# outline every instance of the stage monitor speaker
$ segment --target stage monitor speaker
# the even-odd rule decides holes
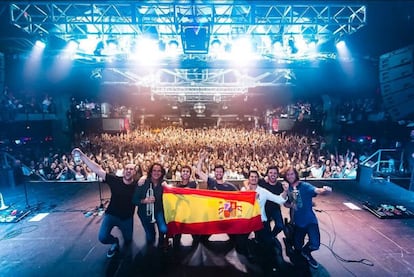
[[[373,168],[370,167],[365,165],[359,165],[357,175],[357,180],[360,186],[365,187],[369,187],[370,184],[373,178]]]

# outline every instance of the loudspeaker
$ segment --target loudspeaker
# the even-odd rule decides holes
[[[391,95],[395,94],[397,92],[406,90],[410,88],[414,88],[414,75],[410,75],[410,76],[392,81],[393,82],[389,82],[381,83],[381,91],[384,96]]]
[[[384,54],[380,56],[380,62],[379,67],[380,71],[389,70],[396,67],[400,67],[402,65],[412,63],[414,54],[414,45],[411,45],[406,47]]]
[[[385,70],[380,71],[380,75],[379,78],[381,83],[384,83],[407,77],[412,76],[414,72],[413,67],[413,63],[409,63],[400,66]]]
[[[414,113],[414,46],[413,45],[384,54],[380,58],[380,68],[379,77],[382,97],[385,108],[386,108],[393,120],[400,120],[405,119]]]
[[[5,67],[4,54],[0,52],[0,88],[3,90],[5,83]]]

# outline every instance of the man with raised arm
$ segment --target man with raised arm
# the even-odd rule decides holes
[[[111,234],[112,229],[116,226],[120,229],[123,237],[125,246],[129,245],[132,241],[133,237],[133,219],[135,208],[132,199],[136,187],[134,177],[136,173],[135,164],[125,164],[123,177],[118,177],[111,174],[107,174],[103,168],[84,154],[79,148],[74,148],[72,151],[72,155],[76,163],[80,159],[110,187],[111,195],[110,201],[101,224],[98,237],[100,242],[104,244],[111,244],[111,246],[107,253],[107,257],[110,258],[114,256],[120,249],[119,239]]]

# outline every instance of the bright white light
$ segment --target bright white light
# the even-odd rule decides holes
[[[277,41],[273,43],[273,47],[272,52],[273,50],[274,55],[278,56],[282,56],[284,53],[284,51],[282,43],[279,41]]]
[[[343,58],[351,58],[351,54],[345,42],[346,41],[341,40],[340,41],[336,43],[336,47],[338,52],[338,55]]]
[[[47,45],[43,42],[44,41],[38,40],[35,42],[35,46],[39,48],[44,49],[46,46]]]
[[[172,40],[167,43],[165,52],[166,56],[173,57],[175,57],[179,55],[180,53],[179,44],[176,40]]]
[[[305,40],[301,37],[300,36],[296,36],[295,39],[295,46],[297,47],[298,51],[298,53],[305,53],[307,50],[308,46]]]
[[[79,40],[78,50],[86,54],[88,54],[93,55],[97,45],[100,40],[98,38],[94,37],[89,37],[86,39]]]
[[[65,49],[65,51],[71,53],[75,53],[78,48],[79,44],[75,41],[71,40],[72,41],[69,41]]]
[[[135,49],[133,50],[132,57],[137,60],[139,60],[145,62],[152,62],[157,60],[160,58],[161,54],[159,50],[158,44],[158,40],[151,39],[147,38],[140,38],[136,43]]]
[[[247,38],[241,38],[233,41],[233,42],[231,50],[229,57],[233,62],[240,64],[245,64],[249,61],[253,59],[254,54],[252,50],[252,46],[251,41]]]
[[[342,49],[346,48],[346,44],[345,41],[341,40],[337,42],[336,45],[337,49],[340,50],[338,49]]]

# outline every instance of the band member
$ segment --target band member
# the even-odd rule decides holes
[[[183,188],[189,188],[196,189],[197,187],[197,182],[191,180],[192,170],[190,166],[186,165],[183,165],[180,172],[181,179],[180,181],[176,183],[176,187]],[[173,237],[173,245],[176,250],[180,246],[181,240],[181,234],[178,234]],[[199,236],[193,235],[193,243],[199,239]]]
[[[166,238],[167,228],[164,215],[162,199],[163,195],[163,187],[165,171],[160,163],[155,163],[150,166],[147,177],[142,185],[139,184],[134,194],[133,201],[138,207],[138,216],[140,219],[146,235],[146,242],[147,246],[154,246],[156,234],[155,229],[155,222],[157,225],[159,237],[158,238],[158,247],[162,248],[168,246]]]
[[[106,183],[110,186],[111,196],[110,201],[105,213],[99,232],[99,241],[104,244],[111,244],[111,246],[107,253],[107,257],[110,258],[114,256],[119,250],[119,239],[111,234],[112,229],[116,226],[120,229],[123,237],[125,246],[129,245],[132,241],[133,237],[133,217],[135,209],[135,206],[132,202],[132,198],[136,187],[134,177],[136,173],[134,164],[125,164],[123,177],[118,177],[111,174],[107,174],[103,168],[89,158],[78,148],[75,148],[71,151],[75,161],[79,159],[82,161]]]
[[[276,237],[283,229],[284,225],[283,224],[283,217],[282,217],[280,205],[271,201],[267,201],[265,207],[266,217],[267,215],[268,221],[267,219],[268,226],[265,227],[270,228],[272,233],[272,235]],[[267,169],[266,176],[267,178],[259,180],[259,186],[260,186],[277,195],[281,194],[284,191],[282,183],[278,181],[279,171],[277,166],[269,166]],[[274,225],[273,229],[271,229],[270,222],[273,220],[274,221]]]
[[[196,172],[200,179],[207,183],[207,188],[210,190],[233,191],[238,191],[238,188],[234,184],[227,182],[223,179],[225,171],[224,166],[220,165],[216,165],[214,169],[214,174],[215,178],[209,177],[207,173],[203,172],[202,167],[203,162],[205,161],[208,156],[208,152],[202,149],[199,153],[199,159],[197,165],[197,172]],[[237,246],[237,242],[239,239],[237,235],[228,234],[231,243]],[[200,242],[208,242],[210,235],[200,235],[199,238]]]
[[[333,190],[329,187],[325,186],[322,188],[318,188],[306,182],[300,181],[298,172],[292,167],[286,171],[285,178],[289,185],[289,201],[285,203],[285,206],[290,208],[291,220],[294,226],[293,235],[293,245],[296,252],[301,254],[308,262],[309,265],[314,268],[318,268],[318,263],[310,253],[320,248],[320,233],[317,218],[313,210],[312,198],[320,194]],[[304,241],[306,234],[308,237],[308,241],[304,246]]]
[[[199,152],[199,159],[197,165],[197,172],[196,172],[200,179],[207,183],[207,188],[211,190],[232,191],[237,191],[238,189],[234,184],[224,181],[223,176],[224,178],[225,169],[224,171],[224,166],[220,165],[216,165],[214,169],[214,178],[209,177],[207,173],[203,172],[202,167],[203,162],[207,158],[208,154],[208,152],[203,150]]]
[[[287,199],[287,186],[283,187],[280,195],[274,194],[267,190],[262,187],[258,186],[259,176],[258,172],[254,170],[250,170],[248,177],[248,185],[242,188],[243,191],[255,191],[257,200],[259,204],[261,212],[261,218],[264,226],[265,227],[255,232],[255,237],[258,242],[263,256],[262,263],[264,266],[267,273],[271,272],[273,273],[278,271],[281,264],[283,262],[281,252],[280,243],[276,242],[278,240],[272,234],[270,228],[267,228],[267,223],[268,219],[265,210],[265,204],[270,201],[280,205],[285,203]]]

